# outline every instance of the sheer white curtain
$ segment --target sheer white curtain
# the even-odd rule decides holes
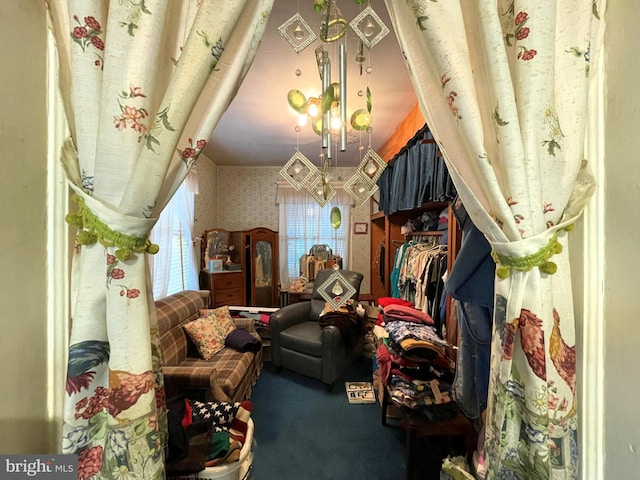
[[[302,255],[308,254],[312,246],[318,244],[328,244],[334,255],[340,255],[343,260],[343,268],[348,269],[349,259],[351,212],[353,200],[342,188],[337,188],[335,197],[323,207],[318,204],[308,191],[304,189],[297,191],[290,186],[282,184],[278,186],[276,202],[279,206],[279,244],[280,276],[281,288],[286,291],[293,279],[300,277],[299,260]],[[341,226],[336,230],[331,226],[330,213],[333,207],[339,208],[341,212]]]
[[[71,283],[72,324],[67,375],[62,452],[78,454],[78,477],[164,479],[164,446],[168,429],[158,334],[147,253],[157,253],[157,248],[148,237],[161,212],[196,161],[227,105],[232,99],[253,60],[273,4],[273,0],[146,0],[142,3],[128,0],[48,0],[59,60],[60,87],[71,134],[61,154],[70,186],[74,191],[79,210],[67,215],[67,221],[78,228]]]
[[[159,252],[150,259],[152,274],[153,293],[155,300],[183,290],[195,290],[199,289],[198,272],[193,228],[194,222],[194,198],[196,193],[194,189],[193,172],[192,170],[185,181],[178,189],[161,214],[151,233],[151,242],[160,246]]]
[[[487,478],[548,479],[577,478],[578,468],[575,327],[566,236],[593,192],[594,180],[588,169],[584,149],[591,60],[601,53],[603,0],[449,0],[445,1],[385,0],[417,94],[422,113],[441,148],[457,190],[472,220],[490,241],[496,265],[494,329],[485,443]]]

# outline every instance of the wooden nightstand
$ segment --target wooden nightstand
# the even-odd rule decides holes
[[[215,308],[226,305],[242,305],[246,303],[245,296],[244,271],[230,271],[212,272],[204,270],[200,272],[200,287],[201,289],[210,291],[209,304],[209,308]]]

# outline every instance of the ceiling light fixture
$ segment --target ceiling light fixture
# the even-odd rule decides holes
[[[345,183],[343,187],[359,206],[378,189],[377,180],[387,165],[371,147],[372,119],[372,108],[371,91],[367,83],[366,93],[362,89],[358,90],[358,97],[365,97],[365,108],[357,108],[348,119],[347,103],[346,35],[351,31],[359,38],[359,48],[355,59],[359,66],[360,76],[364,72],[369,76],[372,71],[370,64],[363,71],[363,65],[367,58],[364,52],[364,46],[371,50],[389,31],[369,4],[349,23],[345,20],[337,6],[337,0],[314,0],[314,10],[321,14],[319,37],[322,43],[314,51],[321,82],[322,93],[320,97],[308,97],[297,88],[289,90],[287,97],[288,105],[298,114],[296,128],[298,138],[295,152],[279,173],[296,189],[307,188],[316,201],[323,206],[335,195],[336,191],[327,178],[332,159],[338,156],[338,151],[345,152],[347,147],[347,129],[349,124],[354,131],[367,132],[369,144],[365,152],[361,135],[359,148],[361,160],[355,174]],[[282,36],[298,54],[314,42],[318,37],[298,12],[277,28]],[[313,131],[321,137],[321,161],[319,169],[301,153],[299,147],[299,132],[309,122]],[[337,60],[338,82],[333,82],[331,52]],[[351,0],[357,4],[363,4],[368,0]],[[298,68],[295,73],[298,81],[302,73]]]

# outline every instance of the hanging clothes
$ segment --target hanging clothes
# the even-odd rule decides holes
[[[400,271],[404,261],[404,257],[409,244],[401,244],[396,253],[392,269],[390,273],[390,277],[391,297],[396,298],[401,298],[400,287]]]
[[[445,283],[446,290],[454,299],[458,300],[457,312],[460,331],[460,349],[458,355],[458,366],[454,383],[454,398],[467,417],[474,419],[480,417],[487,404],[492,329],[495,264],[491,256],[491,247],[486,239],[469,218],[463,205],[459,199],[452,204],[452,210],[462,231],[461,247],[449,276]]]
[[[440,307],[444,293],[443,279],[447,268],[447,247],[442,245],[434,245],[430,243],[411,241],[400,246],[397,251],[393,269],[390,276],[392,297],[403,299],[414,303],[417,309],[431,316],[434,320],[437,330],[442,333],[443,316],[440,311]]]

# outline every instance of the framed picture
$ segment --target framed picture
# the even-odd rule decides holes
[[[362,222],[355,222],[354,225],[354,234],[358,235],[363,234],[367,234],[368,232],[368,223]]]

